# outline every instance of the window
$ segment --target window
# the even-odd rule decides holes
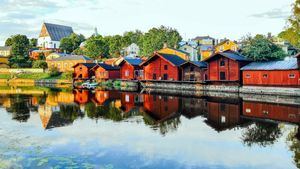
[[[126,70],[125,72],[125,76],[128,77],[129,75],[129,70]]]
[[[163,76],[163,80],[168,80],[168,74],[164,74]]]
[[[250,74],[246,74],[246,78],[251,78],[251,75]]]
[[[164,65],[164,70],[168,70],[168,65]]]
[[[192,67],[194,66],[190,67],[190,71],[193,72],[194,71],[194,67]]]
[[[225,61],[223,60],[220,61],[220,66],[225,66]]]
[[[263,74],[263,78],[268,78],[268,75],[267,74]]]
[[[220,80],[226,80],[226,76],[225,72],[220,72]]]
[[[289,74],[289,78],[294,79],[295,78],[295,74]]]
[[[125,101],[128,102],[130,101],[130,96],[128,95],[125,96]]]
[[[191,75],[190,76],[190,81],[195,81],[195,75],[193,74]]]
[[[156,74],[153,74],[153,80],[156,80],[157,78]]]
[[[221,123],[226,123],[226,117],[225,116],[221,116]]]

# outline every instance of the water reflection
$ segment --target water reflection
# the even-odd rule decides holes
[[[299,131],[300,113],[300,106],[295,104],[275,104],[260,102],[246,101],[241,98],[235,97],[229,98],[204,96],[200,98],[193,98],[152,94],[146,94],[97,90],[92,92],[85,90],[62,91],[54,89],[48,90],[41,92],[29,92],[26,94],[4,94],[0,95],[0,104],[8,113],[12,120],[24,123],[29,121],[33,113],[38,113],[43,129],[47,131],[52,131],[62,127],[71,126],[77,121],[84,119],[89,119],[97,123],[101,120],[119,124],[123,122],[130,123],[143,124],[152,131],[158,135],[165,137],[176,133],[182,128],[184,128],[184,121],[188,120],[191,122],[197,119],[203,119],[203,123],[207,126],[206,130],[210,129],[216,133],[221,134],[227,133],[230,131],[241,130],[240,141],[245,147],[258,147],[265,148],[273,145],[285,136],[283,130],[282,123],[292,124],[293,128],[286,138],[286,143],[289,149],[293,154],[293,159],[295,164],[299,169],[300,153]],[[199,128],[195,128],[196,131],[203,132]]]

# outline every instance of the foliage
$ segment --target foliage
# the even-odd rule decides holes
[[[46,62],[47,61],[41,60],[37,60],[33,62],[32,67],[33,68],[39,68],[46,69],[48,66]]]
[[[12,43],[12,38],[11,37],[7,39],[6,38],[5,45],[6,46],[12,46],[13,42]]]
[[[33,79],[37,80],[38,79],[45,79],[49,78],[49,74],[47,73],[21,73],[23,74],[19,74],[18,73],[17,78],[24,79]]]
[[[37,46],[37,39],[35,38],[31,38],[30,41],[30,48],[38,47]]]
[[[74,33],[71,34],[71,35],[62,39],[61,38],[60,44],[60,48],[61,50],[66,52],[67,53],[71,53],[78,48],[83,41],[85,41],[85,37],[84,36],[80,34],[81,35],[78,35]]]
[[[18,121],[21,122],[26,122],[30,117],[30,111],[27,103],[29,99],[28,96],[20,95],[13,95],[15,96],[10,96],[11,105],[8,109],[7,107],[7,112],[11,113],[13,117],[13,119]]]
[[[264,61],[281,59],[285,57],[286,55],[282,49],[278,46],[274,44],[271,40],[266,37],[262,35],[257,35],[254,37],[249,37],[251,36],[245,37],[242,41],[242,49],[241,47],[242,52],[241,53],[246,56],[246,57],[251,59],[254,61]]]
[[[287,138],[287,142],[289,146],[290,151],[292,151],[294,155],[293,155],[295,166],[296,164],[297,168],[300,168],[300,142],[299,138],[300,132],[300,128],[299,126],[295,128],[294,127],[294,131],[293,129],[289,134]]]
[[[105,40],[101,35],[97,36],[93,36],[89,38],[86,42],[84,50],[84,54],[94,59],[101,59],[101,57],[107,57],[109,54],[109,46],[107,42]]]
[[[278,124],[262,122],[258,122],[254,124],[256,125],[249,126],[246,130],[242,135],[242,139],[244,144],[250,147],[256,144],[257,145],[264,147],[274,144],[274,142],[283,134],[278,126]]]
[[[72,53],[76,55],[84,55],[84,50],[80,49],[82,48],[79,48],[75,49]]]
[[[0,74],[0,79],[10,79],[11,77],[11,75],[9,74]]]
[[[11,44],[12,50],[12,55],[9,61],[11,66],[16,68],[23,67],[29,67],[31,66],[31,62],[28,55],[30,46],[29,39],[24,35],[18,35],[11,36],[7,43],[10,44]]]
[[[299,48],[300,46],[300,10],[300,0],[296,0],[294,4],[293,5],[292,15],[291,15],[288,20],[288,24],[285,29],[285,30],[281,32],[278,36],[283,39],[288,41],[293,45]]]
[[[141,54],[145,56],[149,56],[150,55],[155,51],[159,50],[163,48],[164,43],[166,43],[171,47],[175,47],[182,39],[182,38],[179,33],[176,29],[169,28],[164,26],[162,26],[158,28],[153,28],[148,31],[143,37],[141,49]]]
[[[57,67],[52,67],[49,69],[49,73],[51,77],[55,77],[60,75],[62,73],[60,72],[59,71]]]
[[[60,79],[63,80],[72,80],[73,76],[73,73],[71,72],[64,72],[63,74],[62,72]]]
[[[120,52],[122,49],[122,36],[118,35],[114,35],[116,36],[109,36],[105,37],[105,41],[108,42],[109,50],[109,55],[113,57],[118,57],[120,56]]]

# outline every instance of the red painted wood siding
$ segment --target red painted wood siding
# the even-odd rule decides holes
[[[299,86],[299,70],[275,70],[273,71],[243,71],[243,85],[252,85],[271,86]],[[290,78],[289,75],[292,75],[292,73],[295,77],[294,78]],[[264,77],[264,75],[267,75],[267,77]]]
[[[131,65],[126,62],[122,64],[120,70],[121,76],[120,74],[121,78],[122,79],[127,80],[131,80],[134,79],[134,66]],[[128,76],[125,75],[126,71],[130,72],[129,73]]]
[[[98,67],[100,68],[97,68],[95,73],[96,79],[101,79],[105,80],[112,79],[119,79],[120,77],[120,71],[118,70],[109,70],[109,71],[102,68],[103,67]]]
[[[241,70],[240,72],[241,63],[238,62],[227,58],[222,56],[221,56],[217,58],[209,61],[208,64],[208,80],[213,81],[219,81],[221,80],[220,76],[220,72],[224,72],[226,77],[225,81],[238,81],[240,80]],[[220,66],[220,63],[222,59],[225,63],[225,65],[224,66]]]
[[[89,69],[85,66],[81,64],[77,65],[74,69],[74,78],[82,78],[87,79],[85,78],[90,78]]]
[[[252,102],[243,102],[243,115],[249,117],[259,118],[275,120],[280,121],[295,123],[299,123],[300,121],[300,107],[298,106],[285,105],[273,104],[266,103]]]
[[[75,90],[74,93],[75,102],[80,103],[78,104],[83,104],[88,103],[88,102],[90,98],[90,94],[88,90]]]
[[[149,62],[145,67],[144,65],[144,79],[147,80],[154,80],[153,78],[153,74],[156,74],[156,80],[163,79],[164,74],[166,74],[168,75],[168,79],[166,80],[177,80],[175,81],[181,80],[180,73],[179,75],[180,69],[180,68],[171,64],[165,60],[160,57],[157,56],[157,57],[150,61]],[[166,64],[167,68],[167,70],[164,69]]]

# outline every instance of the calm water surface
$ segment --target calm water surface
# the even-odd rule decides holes
[[[300,105],[276,104],[257,102],[244,101],[240,98],[205,97],[199,98],[189,98],[163,95],[131,93],[99,90],[92,92],[81,90],[64,90],[32,87],[30,88],[14,88],[0,89],[0,168],[39,168],[43,169],[52,168],[116,168],[120,169],[129,168],[212,168],[278,168],[287,169],[300,167],[300,147],[298,126],[300,121]]]

